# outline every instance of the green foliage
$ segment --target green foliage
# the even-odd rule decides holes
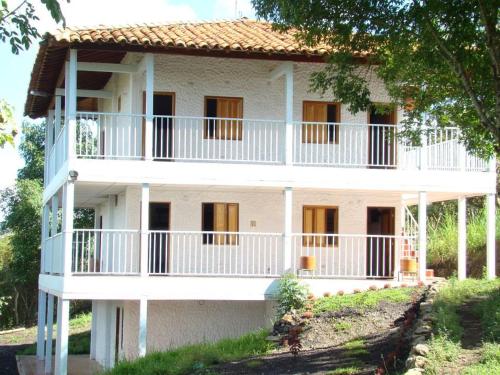
[[[483,345],[481,359],[479,363],[471,365],[466,368],[463,373],[465,375],[483,375],[500,374],[500,344],[492,343],[487,343]]]
[[[348,367],[344,367],[338,368],[332,371],[327,372],[327,375],[348,375],[357,374],[361,372],[361,368],[356,366],[346,366]]]
[[[348,105],[351,112],[366,110],[371,104],[372,91],[371,81],[376,76],[384,83],[393,104],[404,106],[409,103],[404,121],[405,128],[403,134],[415,140],[424,127],[415,124],[425,122],[429,125],[436,123],[441,126],[456,125],[462,130],[462,140],[469,149],[482,156],[500,155],[500,88],[498,71],[500,63],[498,51],[498,1],[458,1],[448,0],[414,1],[389,0],[371,1],[337,0],[252,0],[258,16],[273,21],[278,30],[293,30],[300,43],[311,46],[320,43],[329,44],[332,48],[326,68],[312,76],[311,88],[322,93],[330,92],[334,99]],[[366,63],[360,65],[360,58]]]
[[[328,311],[338,311],[347,308],[367,309],[375,307],[382,301],[398,303],[411,301],[412,296],[415,291],[415,288],[393,288],[391,289],[382,289],[374,291],[369,291],[353,294],[348,294],[341,296],[336,295],[334,296],[320,298],[315,303],[313,309],[314,313],[320,313]]]
[[[349,351],[349,355],[355,356],[364,355],[368,354],[369,353],[367,349],[366,348],[365,342],[361,339],[356,339],[348,342],[343,345],[343,348]]]
[[[0,148],[3,148],[6,143],[8,143],[13,146],[14,144],[14,138],[17,132],[15,126],[15,124],[12,107],[4,100],[0,99]]]
[[[190,374],[210,371],[208,367],[220,363],[238,360],[249,357],[268,353],[274,346],[266,340],[268,332],[264,330],[258,332],[248,334],[235,339],[227,339],[211,344],[200,344],[187,346],[165,352],[158,352],[149,354],[144,357],[134,361],[129,362],[127,361],[118,363],[113,369],[105,373],[108,375],[129,375],[136,374],[147,375],[151,374],[174,375]]]
[[[33,22],[40,19],[36,14],[35,8],[31,1],[22,1],[17,4],[15,8],[9,8],[7,0],[0,0],[0,42],[10,42],[12,52],[17,55],[20,51],[28,49],[34,41],[40,37],[39,33]],[[39,0],[45,6],[50,13],[55,22],[58,23],[64,20],[58,0]]]
[[[300,283],[298,279],[295,275],[288,273],[281,277],[278,288],[277,299],[278,304],[277,309],[277,318],[280,319],[285,314],[291,311],[292,309],[299,310],[303,308],[307,299],[308,292],[308,288]]]
[[[45,121],[39,122],[24,121],[22,125],[22,140],[19,146],[19,152],[25,163],[26,164],[22,168],[18,170],[18,179],[27,179],[43,181],[44,170],[45,126],[46,126]]]

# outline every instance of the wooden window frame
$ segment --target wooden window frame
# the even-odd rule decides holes
[[[215,229],[216,217],[216,213],[215,206],[219,204],[220,205],[224,205],[226,213],[225,218],[225,230],[221,232],[229,232],[229,206],[234,205],[236,208],[236,230],[232,232],[239,232],[239,203],[231,202],[202,202],[202,223],[201,228],[203,233],[205,227],[204,216],[205,205],[211,204],[214,208],[213,213],[213,219],[214,227],[212,232],[219,232]],[[213,235],[203,235],[202,242],[205,245],[224,245],[235,246],[239,244],[239,235],[237,234]]]
[[[316,237],[315,234],[338,234],[339,212],[338,206],[314,205],[303,205],[302,215],[303,214],[302,218],[303,246],[312,247],[329,247],[338,246],[338,236],[334,236],[332,242],[331,237],[326,237],[320,236],[319,241],[314,239]],[[334,211],[334,224],[333,233],[325,233],[309,232],[305,232],[305,214],[307,209],[313,209],[314,211],[317,209],[326,209],[324,210],[333,209]],[[313,231],[316,226],[316,214],[314,212],[312,221]],[[327,215],[325,215],[325,221],[327,220]],[[326,241],[323,241],[322,238],[326,238]],[[327,223],[325,222],[325,228],[327,227]]]
[[[203,138],[206,139],[218,140],[241,141],[243,133],[243,125],[244,101],[243,97],[216,96],[215,96],[204,96],[204,115],[205,119],[204,124]],[[209,122],[207,110],[207,100],[214,99],[216,100],[221,99],[233,99],[241,101],[241,118],[236,118],[235,121],[238,121],[238,126],[240,131],[236,132],[238,134],[225,135],[227,134],[222,135],[222,134],[217,135],[217,131],[214,131],[213,135],[210,134],[209,129]],[[218,127],[217,122],[215,128],[216,130]]]
[[[304,118],[306,112],[305,108],[307,104],[315,104],[334,105],[336,108],[336,118],[334,124],[330,123],[314,125],[308,124],[307,125],[303,124],[302,127],[302,143],[313,144],[339,144],[340,125],[339,124],[341,120],[341,102],[331,102],[308,100],[304,100],[302,107],[302,121],[306,122]],[[314,141],[307,136],[309,132],[307,129],[312,126],[315,129],[320,126],[327,126],[327,129],[332,126],[334,129],[335,138],[332,142],[327,135],[327,142],[322,142]],[[328,129],[326,134],[329,134]]]

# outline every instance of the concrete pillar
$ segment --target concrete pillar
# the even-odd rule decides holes
[[[286,187],[283,192],[284,202],[284,238],[283,243],[284,265],[284,272],[292,272],[292,230],[293,202],[292,187]]]
[[[144,145],[145,145],[144,156],[146,160],[151,160],[153,156],[152,154],[153,140],[153,109],[154,87],[154,55],[150,53],[146,53],[144,59],[145,57],[146,75],[146,88],[145,93],[146,98],[145,102],[146,106],[145,136]]]
[[[461,196],[458,200],[458,279],[463,281],[466,277],[466,198]]]
[[[50,374],[52,371],[52,358],[53,336],[53,327],[54,305],[54,297],[52,294],[48,294],[47,303],[47,339],[45,349],[45,365],[44,369],[46,374]]]
[[[488,279],[494,279],[496,276],[496,248],[495,250],[496,242],[496,209],[495,194],[493,193],[487,195],[487,244],[486,248],[487,254],[486,267],[487,265],[487,275]]]
[[[427,192],[419,192],[418,205],[418,215],[419,233],[418,240],[419,260],[418,279],[421,281],[425,281],[426,277],[426,264],[427,242]]]
[[[62,210],[63,218],[62,228],[64,245],[63,250],[63,268],[64,276],[67,277],[71,276],[72,268],[72,256],[73,234],[74,199],[74,181],[68,180],[63,186],[63,205],[62,203],[63,211]]]
[[[67,130],[67,144],[66,142],[67,150],[67,159],[70,160],[75,157],[76,123],[77,101],[77,50],[73,49],[70,49],[69,58],[69,62],[67,65],[65,84],[66,95],[65,100],[66,105],[65,106]]]
[[[38,321],[37,330],[38,328],[37,337],[37,349],[36,353],[37,359],[42,360],[44,357],[45,335],[46,315],[46,294],[43,290],[39,290],[38,295]]]
[[[91,333],[90,354],[90,358],[94,360],[96,359],[96,351],[97,329],[97,318],[98,320],[97,313],[97,301],[93,300],[92,301],[92,312],[91,329]]]
[[[149,245],[148,239],[149,233],[149,201],[150,191],[149,184],[143,183],[141,190],[141,212],[140,225],[141,239],[140,268],[141,276],[147,276],[149,273],[148,261]]]
[[[140,300],[139,315],[139,356],[143,358],[146,354],[147,346],[147,307],[148,302],[146,297],[142,297]]]
[[[55,369],[54,373],[57,375],[67,375],[68,349],[69,321],[69,300],[59,297],[57,307],[57,339],[56,346],[55,365]]]
[[[293,161],[293,130],[294,132],[293,123],[293,93],[294,89],[293,80],[294,82],[293,73],[293,64],[289,62],[285,72],[285,100],[286,120],[285,155],[285,161],[286,165],[292,165]]]

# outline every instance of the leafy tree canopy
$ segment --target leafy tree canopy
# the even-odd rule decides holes
[[[422,129],[417,123],[438,124],[442,126],[458,126],[462,132],[462,140],[468,149],[481,156],[500,155],[500,48],[498,14],[500,7],[500,0],[378,0],[252,0],[258,16],[273,21],[278,30],[296,29],[298,40],[307,45],[326,42],[335,48],[329,57],[327,67],[311,77],[312,88],[323,93],[331,91],[336,99],[349,105],[349,110],[355,112],[366,110],[371,103],[370,80],[373,73],[384,82],[393,103],[405,107],[404,133],[416,139]],[[364,71],[355,55],[360,52],[368,52]]]
[[[28,49],[35,39],[40,37],[39,32],[33,22],[39,20],[34,8],[33,1],[23,0],[14,7],[10,8],[7,0],[0,0],[0,40],[3,42],[9,42],[13,53],[17,54],[22,50]],[[45,6],[56,23],[64,22],[64,18],[58,0],[39,0]]]
[[[25,121],[22,126],[22,140],[19,146],[19,151],[25,163],[24,167],[18,170],[18,179],[27,179],[38,180],[39,182],[43,182],[44,168],[44,152],[45,130],[45,122],[35,122]]]
[[[3,148],[6,143],[14,145],[14,137],[17,133],[14,120],[12,107],[8,103],[1,99],[0,100],[0,148]]]

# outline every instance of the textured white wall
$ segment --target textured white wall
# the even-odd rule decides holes
[[[248,332],[269,326],[274,312],[269,306],[273,302],[209,301],[148,301],[147,352],[164,350],[188,344],[211,342],[225,338],[237,337]],[[138,353],[138,338],[139,304],[135,301],[124,301],[124,352],[125,358],[131,359],[136,357]]]

